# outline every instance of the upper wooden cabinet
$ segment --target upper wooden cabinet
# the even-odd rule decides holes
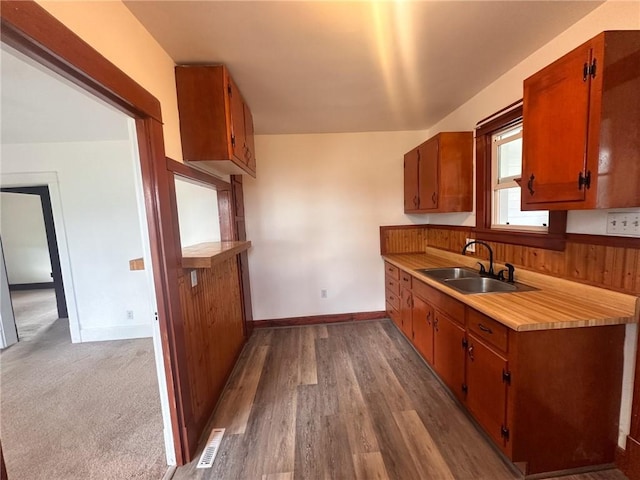
[[[251,112],[226,68],[221,65],[214,66],[176,66],[176,82],[183,155],[185,161],[195,168],[218,175],[247,174],[255,177],[256,166],[253,133],[253,122]]]
[[[442,132],[405,154],[404,161],[404,213],[427,213],[472,211],[473,145],[473,132]]]
[[[524,81],[523,130],[522,210],[560,210],[635,207],[640,205],[640,31],[613,31],[600,34]]]

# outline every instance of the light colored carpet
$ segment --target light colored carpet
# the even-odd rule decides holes
[[[19,339],[26,340],[33,338],[39,331],[48,327],[57,320],[58,316],[55,292],[53,289],[41,289],[37,290],[11,291],[11,297]]]
[[[53,480],[161,479],[166,471],[161,415],[152,341],[148,339],[70,344],[67,320],[60,319],[29,340],[20,342],[0,353],[0,436],[10,479]]]

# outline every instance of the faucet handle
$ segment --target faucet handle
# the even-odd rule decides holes
[[[515,268],[512,264],[508,263],[505,263],[505,269],[500,270],[500,272],[498,272],[498,279],[504,281],[505,281],[505,276],[504,277],[505,272],[508,272],[508,277],[506,281],[510,283],[514,283],[514,274]]]
[[[484,266],[481,262],[477,262],[477,263],[480,267],[480,274],[486,274],[486,270]]]

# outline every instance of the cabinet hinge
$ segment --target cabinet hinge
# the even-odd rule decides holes
[[[235,147],[235,136],[233,133],[231,136],[231,143],[232,147]]]
[[[229,96],[231,97],[232,95],[232,88],[230,84],[228,84],[227,87],[227,91]]]
[[[593,78],[595,78],[596,74],[596,59],[593,59],[592,63],[589,68],[589,75]]]
[[[417,150],[417,158],[419,162],[421,158],[420,150]]]
[[[468,386],[466,384],[462,384],[461,388],[463,392],[463,393],[467,393],[468,391]]]
[[[596,59],[593,59],[592,63],[589,66],[589,64],[585,62],[583,66],[583,82],[586,82],[589,76],[591,76],[591,78],[595,78],[596,74]]]
[[[504,440],[509,440],[509,434],[510,432],[508,428],[503,425],[502,424],[500,434],[502,438],[506,439]]]
[[[585,190],[590,188],[591,176],[591,172],[589,171],[588,170],[586,175],[583,175],[582,171],[580,173],[579,171],[578,183],[578,187],[580,191],[584,185],[585,189]]]
[[[511,372],[509,371],[505,371],[503,368],[502,375],[502,381],[505,383],[509,385],[511,385]]]

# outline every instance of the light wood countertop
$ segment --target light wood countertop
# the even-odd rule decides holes
[[[211,268],[215,265],[224,261],[248,249],[252,246],[250,241],[237,241],[235,242],[210,242],[202,243],[182,248],[182,260],[181,264],[182,268],[194,269],[201,268]]]
[[[467,305],[493,318],[513,330],[522,331],[555,329],[637,323],[640,312],[640,297],[570,281],[518,268],[515,272],[515,281],[535,287],[540,290],[505,293],[463,294],[416,271],[417,269],[458,266],[465,266],[477,269],[478,258],[447,252],[428,247],[425,253],[407,254],[392,254],[382,255],[385,260],[407,272],[420,281],[445,293]],[[496,264],[495,271],[499,270],[503,264]]]

